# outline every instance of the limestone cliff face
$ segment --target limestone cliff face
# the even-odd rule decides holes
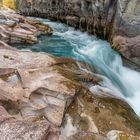
[[[139,63],[140,57],[140,25],[139,27],[140,21],[140,1],[138,0],[18,0],[17,3],[17,8],[22,14],[36,16],[48,18],[65,22],[72,26],[96,35],[101,38],[106,39],[113,43],[113,47],[119,51],[121,52],[121,54],[128,58],[132,58],[134,61]]]

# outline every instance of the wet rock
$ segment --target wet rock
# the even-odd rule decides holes
[[[77,98],[69,108],[68,107],[66,118],[69,115],[72,121],[70,125],[67,120],[63,125],[63,131],[61,132],[69,133],[70,127],[71,125],[74,129],[71,130],[76,130],[76,133],[73,133],[72,136],[67,137],[63,134],[63,138],[67,139],[82,140],[86,139],[105,140],[113,140],[134,139],[138,140],[140,139],[139,135],[140,133],[139,124],[139,120],[131,111],[130,106],[129,108],[127,104],[123,105],[125,104],[121,101],[116,99],[110,99],[97,96],[93,95],[91,96],[87,94],[86,94],[86,90],[85,93],[79,94]],[[97,113],[97,107],[99,111]],[[116,131],[119,130],[121,131]]]
[[[67,23],[74,27],[78,27],[79,22],[79,18],[75,16],[66,16]]]
[[[94,86],[100,85],[99,84],[102,79],[92,75],[92,76],[85,76],[86,74],[79,70],[78,66],[84,66],[86,65],[80,62],[78,64],[73,61],[68,59],[63,59],[61,58],[57,60],[57,64],[56,68],[61,74],[66,76],[69,80],[76,81],[77,87],[77,93],[74,100],[71,105],[67,108],[63,123],[62,122],[61,130],[61,134],[60,138],[63,140],[70,139],[78,140],[87,139],[103,140],[102,139],[108,140],[112,140],[113,136],[116,135],[115,140],[120,139],[126,138],[130,139],[134,137],[139,139],[140,135],[140,125],[139,127],[140,122],[139,119],[129,105],[125,102],[119,99],[117,99],[110,95],[110,96],[104,92],[92,92],[88,90],[91,85]],[[91,80],[87,80],[90,78],[98,79],[97,81]],[[113,129],[114,130],[119,130],[115,135]],[[91,67],[89,67],[89,69],[94,69]],[[121,132],[123,136],[122,138],[121,136]],[[84,81],[83,79],[82,77],[84,77]],[[64,63],[59,63],[62,62]]]
[[[48,25],[44,24],[39,21],[31,19],[26,20],[27,23],[29,23],[29,25],[32,25],[38,29],[41,33],[41,34],[46,35],[50,35],[54,32],[53,31]]]
[[[66,113],[70,115],[71,116],[73,121],[72,124],[80,131],[88,132],[96,134],[107,135],[110,130],[118,130],[122,131],[127,134],[130,134],[135,136],[139,136],[140,132],[139,123],[139,119],[132,113],[134,113],[128,105],[119,100],[107,97],[107,98],[101,96],[93,95],[90,96],[86,90],[85,93],[80,94],[78,95],[76,100],[75,101],[68,109]],[[98,107],[98,112],[97,110]],[[128,117],[129,115],[129,119]]]
[[[139,58],[140,52],[140,44],[139,46],[140,42],[140,36],[130,38],[121,36],[116,36],[115,38],[114,36],[113,43],[113,48],[117,50],[119,52],[125,57],[129,59],[131,61],[135,63],[139,66],[140,66],[140,56]]]

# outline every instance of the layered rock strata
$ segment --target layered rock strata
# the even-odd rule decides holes
[[[0,10],[0,40],[5,42],[9,44],[20,43],[27,43],[31,44],[39,42],[38,41],[37,37],[42,34],[44,35],[48,35],[52,34],[52,29],[47,25],[45,25],[40,22],[39,21],[30,19],[19,15],[14,12],[15,11]]]

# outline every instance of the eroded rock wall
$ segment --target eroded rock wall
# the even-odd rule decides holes
[[[77,28],[79,28],[83,31],[87,31],[90,33],[95,34],[103,38],[108,38],[112,28],[112,24],[113,20],[116,10],[112,10],[117,8],[116,7],[116,0],[110,1],[112,0],[100,1],[100,2],[96,0],[70,0],[39,0],[41,1],[35,0],[21,0],[17,2],[18,8],[18,10],[22,13],[26,15],[31,15],[44,17],[48,17],[54,19],[60,20],[66,22],[71,25]]]
[[[113,47],[119,51],[123,55],[127,58],[131,58],[131,60],[138,64],[140,61],[140,25],[139,27],[140,19],[140,1],[138,0],[18,0],[17,3],[17,8],[20,13],[27,15],[37,16],[42,17],[58,20],[65,22],[77,28],[79,28],[83,31],[86,31],[92,34],[94,34],[101,38],[106,39],[113,43]]]
[[[139,35],[139,23],[140,5],[140,1],[138,0],[80,0],[82,1],[76,0],[38,0],[40,1],[34,0],[20,0],[17,2],[18,8],[22,13],[26,14],[39,16],[48,17],[55,19],[55,18],[61,20],[67,20],[68,23],[76,27],[79,26],[79,28],[83,28],[83,30],[86,30],[92,33],[96,33],[99,32],[99,27],[109,28],[107,29],[111,30],[109,25],[115,21],[113,20],[117,18],[116,22],[117,26],[115,27],[121,29],[119,30],[123,30],[122,33],[126,35],[131,36]],[[135,25],[135,27],[131,28],[127,25]],[[127,31],[125,30],[124,25],[126,25],[127,29]],[[103,36],[103,34],[100,35]],[[113,17],[116,16],[115,18]]]

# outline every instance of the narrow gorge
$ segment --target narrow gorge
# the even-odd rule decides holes
[[[109,40],[113,45],[113,49],[114,48],[118,51],[125,57],[129,59],[139,65],[140,61],[140,45],[139,47],[140,41],[140,28],[139,24],[140,20],[140,1],[138,0],[82,0],[47,0],[21,0],[17,1],[17,8],[19,12],[20,13],[25,15],[36,16],[47,18],[54,20],[57,20],[68,23],[70,25],[80,29],[83,31],[86,31],[99,37],[103,39]]]
[[[0,140],[68,140],[139,140],[140,138],[140,54],[140,0],[45,0],[13,0],[2,2],[2,3],[0,11],[0,115]]]

